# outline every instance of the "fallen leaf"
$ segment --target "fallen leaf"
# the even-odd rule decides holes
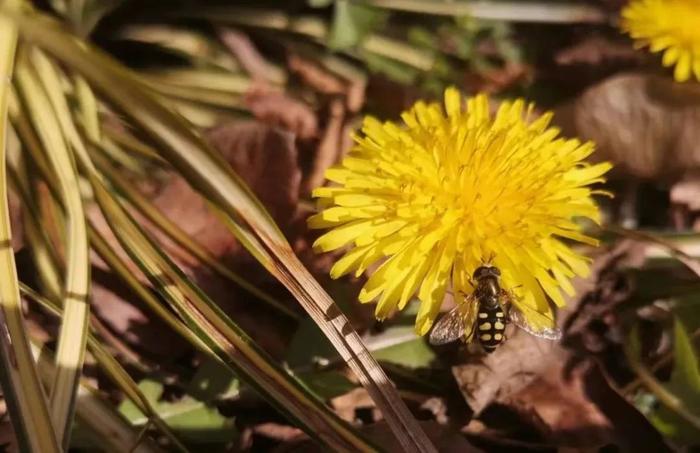
[[[327,95],[346,95],[346,87],[342,80],[337,77],[314,62],[295,53],[291,53],[287,59],[287,63],[291,72],[294,73],[307,85],[320,93]]]
[[[268,422],[259,424],[253,427],[253,433],[259,435],[281,442],[288,442],[298,440],[298,439],[307,437],[303,431],[297,428],[287,425],[283,425],[278,423]]]
[[[332,100],[329,106],[329,112],[327,124],[321,140],[318,145],[313,160],[311,171],[306,179],[304,192],[309,193],[314,189],[322,185],[325,179],[325,173],[327,169],[338,161],[341,154],[341,148],[344,118],[345,109],[342,100]]]
[[[234,171],[246,182],[273,217],[277,223],[283,227],[293,220],[297,204],[301,175],[297,161],[297,152],[293,135],[277,128],[250,121],[224,124],[207,132],[205,137],[224,157],[229,163]],[[160,202],[162,207],[166,208],[165,203]]]
[[[595,142],[597,150],[592,156],[593,161],[611,161],[615,165],[612,175],[630,176],[651,180],[676,181],[689,172],[700,169],[700,148],[696,147],[700,139],[700,128],[695,126],[700,123],[700,88],[694,84],[681,84],[663,76],[629,73],[611,77],[587,90],[575,100],[556,109],[553,122],[562,129],[563,135],[577,137]]]
[[[567,378],[565,368],[568,354],[563,354],[540,374],[538,378],[512,397],[508,405],[519,411],[533,411],[547,428],[543,434],[548,444],[581,448],[599,448],[612,442],[615,438],[611,423],[600,411],[597,405],[590,401],[585,392],[585,385],[582,378],[580,367],[576,368]]]
[[[487,451],[476,447],[468,441],[465,436],[448,426],[439,424],[433,421],[419,421],[422,428],[439,452],[444,453],[481,453]],[[391,452],[400,452],[404,451],[394,434],[384,422],[361,427],[361,432],[377,445],[381,447],[382,451]],[[307,439],[296,442],[292,442],[280,445],[273,451],[277,453],[313,453],[326,451],[317,444]]]
[[[671,202],[677,204],[685,206],[691,211],[700,211],[700,177],[696,174],[686,176],[686,177],[672,185],[670,192],[670,198]]]
[[[308,105],[283,93],[254,85],[245,95],[245,101],[246,105],[257,119],[272,126],[280,126],[290,131],[302,139],[309,139],[318,136],[318,122],[315,114]]]
[[[253,79],[259,82],[268,82],[278,84],[283,83],[286,77],[281,71],[266,61],[246,34],[240,31],[230,28],[221,27],[217,29],[219,38]]]
[[[377,421],[381,418],[381,414],[376,407],[372,399],[364,388],[356,388],[341,396],[331,399],[331,405],[339,417],[351,423],[355,423],[357,420],[356,412],[361,409],[371,409],[373,421]]]
[[[599,65],[612,62],[625,61],[639,62],[644,54],[636,50],[628,43],[617,40],[613,40],[600,35],[592,35],[584,38],[571,46],[557,51],[554,57],[557,64],[562,65]]]

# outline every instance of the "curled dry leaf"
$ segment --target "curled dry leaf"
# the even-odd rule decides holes
[[[440,453],[482,453],[486,451],[474,446],[460,433],[455,431],[448,426],[439,424],[433,421],[420,421],[420,425]],[[384,421],[360,428],[364,434],[384,451],[389,452],[400,452],[404,451]],[[273,451],[277,453],[315,453],[324,451],[319,445],[307,439],[299,442],[282,444]]]
[[[597,152],[591,157],[595,160],[609,160],[615,164],[613,172],[650,180],[676,181],[688,172],[700,169],[700,127],[700,87],[695,84],[680,84],[662,76],[637,74],[624,74],[612,77],[588,89],[577,99],[556,109],[553,121],[560,127],[565,135],[593,141],[597,144]]]
[[[300,79],[307,85],[316,91],[322,94],[332,96],[341,96],[345,98],[345,105],[349,111],[356,112],[360,110],[364,103],[367,80],[362,72],[346,71],[346,78],[341,78],[310,59],[305,58],[295,53],[290,53],[287,60],[288,66],[291,72],[297,74]]]
[[[224,124],[207,132],[206,138],[225,158],[229,162],[236,173],[240,175],[265,206],[277,223],[283,228],[292,221],[297,204],[301,174],[298,166],[297,153],[293,135],[280,129],[249,121]]]
[[[11,242],[12,249],[16,252],[22,248],[24,244],[24,236],[22,216],[22,208],[20,198],[10,189],[7,196],[8,198],[8,206],[11,224],[11,231],[12,235]]]
[[[546,427],[545,438],[549,444],[582,448],[598,448],[612,442],[615,438],[611,423],[600,411],[597,405],[589,400],[585,391],[585,384],[581,375],[580,367],[575,369],[567,378],[565,369],[566,355],[562,355],[558,361],[550,362],[550,367],[528,386],[513,396],[510,405],[519,412],[532,411]]]
[[[700,209],[700,172],[695,172],[687,175],[680,181],[672,185],[670,192],[670,199],[673,204],[677,206],[683,207],[692,213],[697,214]],[[697,217],[692,228],[696,231],[700,230],[700,221]],[[686,223],[683,217],[680,223]],[[680,214],[686,214],[682,210]]]
[[[337,162],[341,154],[342,138],[342,134],[345,130],[343,126],[345,109],[342,101],[337,99],[330,102],[328,122],[315,154],[311,171],[305,182],[305,192],[310,193],[313,189],[322,185],[325,178],[325,173],[328,168]]]
[[[279,442],[293,442],[298,439],[307,437],[303,431],[292,426],[271,422],[259,424],[253,427],[253,433],[257,435],[269,438]]]
[[[304,83],[320,93],[327,95],[342,95],[346,94],[346,86],[340,79],[309,59],[304,58],[299,55],[293,53],[288,56],[287,61],[290,71],[294,73],[301,78]]]
[[[252,88],[246,93],[245,100],[246,105],[257,119],[265,123],[282,127],[292,132],[302,139],[309,139],[318,135],[318,124],[316,116],[309,106],[302,102],[282,93],[258,86]]]
[[[468,91],[474,92],[499,93],[520,83],[525,82],[532,77],[532,67],[519,63],[509,62],[502,67],[495,68],[481,73],[472,72],[465,74],[465,87]]]
[[[572,46],[558,51],[555,56],[555,62],[560,65],[598,65],[606,63],[623,62],[627,62],[631,61],[638,62],[643,54],[637,51],[627,43],[618,40],[614,41],[603,36],[597,35],[593,35],[585,38],[577,42]]]
[[[282,83],[284,80],[284,75],[273,66],[267,62],[247,35],[235,29],[221,27],[217,29],[220,40],[236,58],[252,78],[259,82]]]
[[[343,419],[351,423],[355,423],[357,419],[356,415],[356,411],[360,409],[368,409],[372,411],[372,417],[373,421],[377,421],[381,418],[381,414],[377,409],[372,399],[364,388],[356,388],[340,396],[336,397],[331,400],[331,405],[338,415]]]

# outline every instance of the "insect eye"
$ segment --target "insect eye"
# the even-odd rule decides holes
[[[478,280],[484,276],[488,271],[486,267],[482,266],[480,266],[475,270],[473,274],[473,278],[474,280]]]
[[[496,276],[500,276],[501,274],[500,270],[496,267],[491,267],[492,271]]]

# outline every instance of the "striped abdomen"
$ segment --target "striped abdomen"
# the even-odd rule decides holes
[[[505,339],[505,315],[499,304],[489,307],[481,303],[477,316],[476,335],[481,345],[485,351],[489,353],[494,351]]]

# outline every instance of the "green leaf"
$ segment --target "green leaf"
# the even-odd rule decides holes
[[[222,416],[216,408],[194,398],[188,394],[174,402],[161,400],[163,385],[156,381],[146,379],[139,384],[140,390],[147,398],[159,416],[176,432],[184,439],[194,442],[229,442],[238,434],[232,419]],[[148,420],[130,400],[126,400],[119,407],[120,412],[135,425],[144,425]]]
[[[310,389],[318,396],[326,400],[342,395],[357,387],[357,385],[353,383],[343,374],[336,371],[325,371],[323,372],[311,372],[298,374],[299,376]]]
[[[338,360],[340,357],[330,342],[318,329],[313,321],[307,319],[301,322],[295,334],[290,343],[285,359],[289,366],[293,368],[309,364],[310,362],[329,361]]]
[[[208,402],[224,399],[231,398],[237,395],[239,391],[240,384],[239,380],[231,375],[231,371],[219,362],[212,359],[206,359],[198,369],[187,388],[187,393],[201,401]]]
[[[376,351],[373,355],[378,360],[382,362],[389,362],[393,364],[400,365],[411,368],[416,368],[429,367],[435,361],[437,357],[433,350],[430,348],[422,338],[415,338],[415,339]]]
[[[674,328],[674,354],[675,364],[670,380],[667,384],[667,389],[681,400],[688,411],[700,417],[700,368],[697,355],[694,349],[690,338],[682,322],[677,319]],[[656,428],[666,436],[685,442],[696,442],[700,437],[700,430],[694,427],[676,413],[663,406],[657,412],[650,417]]]
[[[331,49],[345,49],[357,45],[373,30],[380,26],[386,16],[384,12],[378,9],[363,5],[352,3],[347,0],[337,0],[335,3],[334,15],[329,37],[328,44]]]
[[[359,53],[362,58],[371,72],[380,73],[392,80],[399,83],[408,85],[414,83],[419,74],[419,71],[401,62],[388,58],[368,52],[363,51]]]

